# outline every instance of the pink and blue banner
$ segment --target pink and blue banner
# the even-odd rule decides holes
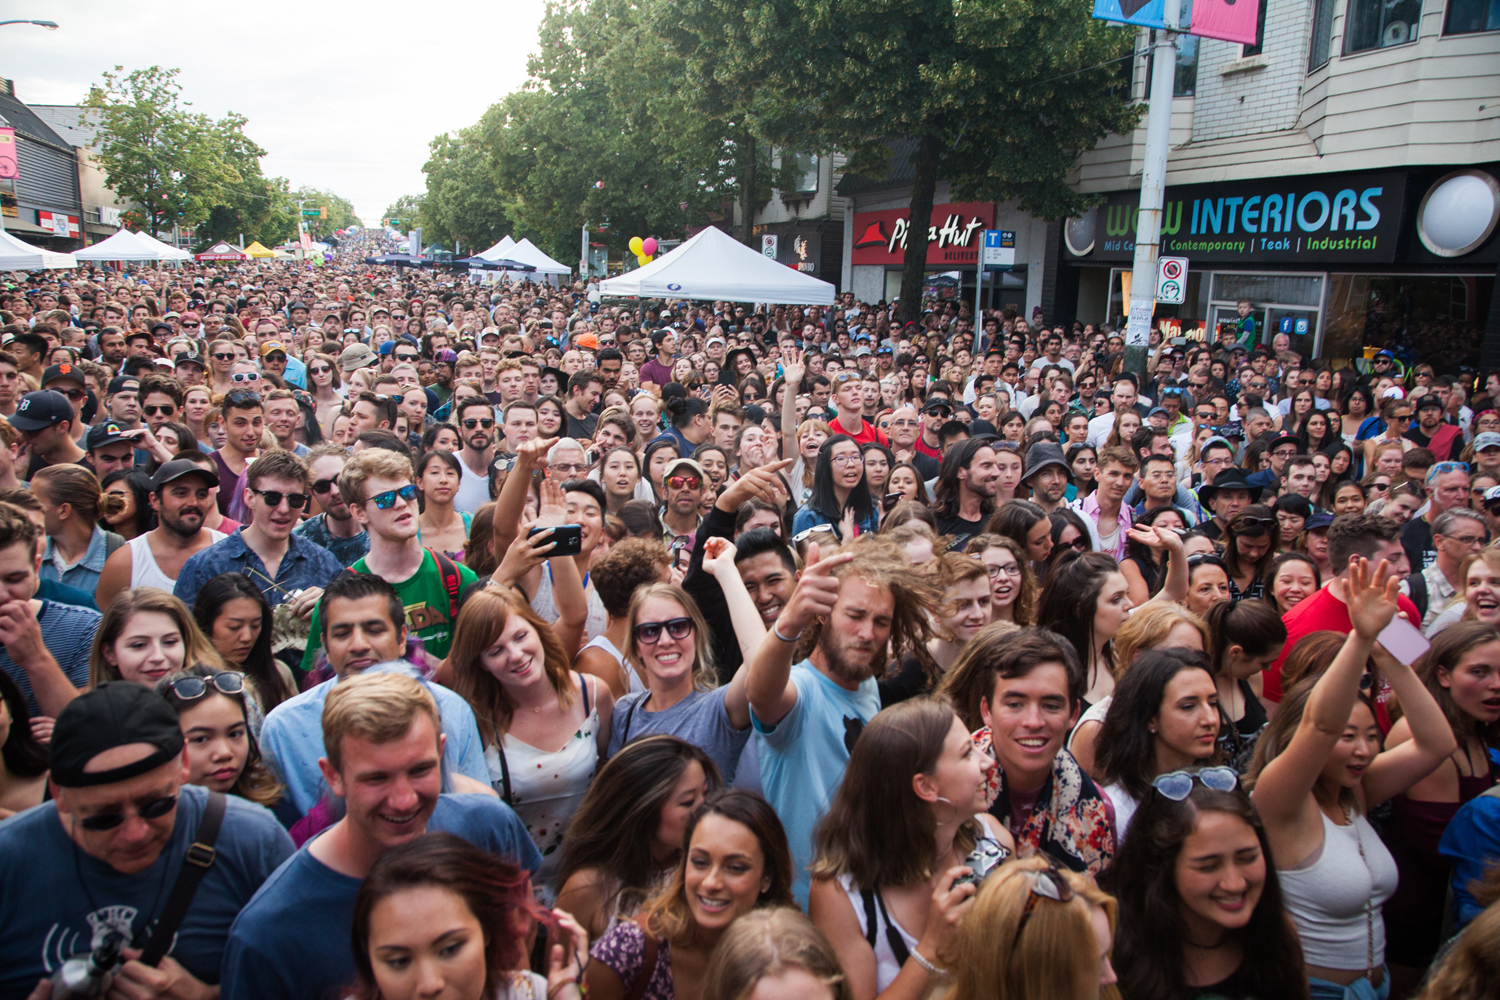
[[[1166,25],[1165,20],[1165,0],[1094,0],[1093,18],[1127,23],[1150,28],[1185,31],[1193,35],[1255,45],[1260,0],[1183,0],[1182,17],[1178,25]]]

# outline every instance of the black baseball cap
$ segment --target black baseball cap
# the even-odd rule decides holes
[[[52,426],[62,421],[75,419],[73,407],[66,396],[55,390],[44,389],[25,394],[17,407],[16,413],[9,418],[12,425],[23,432],[36,432]]]
[[[121,375],[111,379],[107,387],[107,395],[113,395],[116,393],[132,387],[139,389],[140,379],[138,376]]]
[[[190,459],[176,459],[162,465],[150,481],[152,491],[157,492],[170,483],[184,477],[196,474],[203,477],[211,487],[220,485],[219,476]]]
[[[118,423],[113,421],[105,421],[92,426],[85,437],[85,449],[91,450],[124,441],[132,440],[122,434],[122,429]]]
[[[80,788],[120,782],[144,774],[181,756],[185,740],[175,710],[154,690],[131,681],[109,682],[70,701],[56,719],[50,746],[51,778],[61,787]],[[104,771],[86,771],[88,763],[111,748],[144,743],[153,751],[139,761]]]
[[[76,365],[65,362],[50,366],[43,374],[41,385],[46,387],[57,381],[71,381],[75,383],[81,388],[87,388],[82,372]]]

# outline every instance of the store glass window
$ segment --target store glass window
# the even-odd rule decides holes
[[[819,157],[815,154],[791,154],[790,158],[795,184],[794,190],[799,194],[812,194],[817,192],[819,185]]]
[[[1445,17],[1444,34],[1460,34],[1500,30],[1500,0],[1449,0]]]
[[[1265,36],[1266,2],[1262,2],[1258,7],[1256,34],[1256,42],[1252,45],[1244,45],[1242,51],[1242,57],[1248,57],[1261,54],[1264,48]]]
[[[1199,57],[1199,37],[1184,34],[1177,37],[1177,50],[1174,80],[1173,97],[1195,97]],[[1148,49],[1145,61],[1146,71],[1143,99],[1150,94],[1154,65]]]
[[[1271,345],[1278,334],[1286,334],[1291,349],[1306,358],[1317,357],[1324,281],[1323,275],[1275,274],[1251,274],[1214,271],[1210,287],[1207,326],[1210,337],[1217,342],[1226,335],[1234,336],[1240,320],[1238,309],[1239,300],[1248,298],[1256,332],[1255,343]]]
[[[1310,43],[1308,72],[1312,72],[1327,64],[1330,58],[1332,31],[1335,9],[1335,0],[1313,0],[1312,30]]]
[[[1348,54],[1403,44],[1417,40],[1421,11],[1421,0],[1348,0],[1344,32],[1344,53]]]
[[[1354,358],[1363,356],[1365,349],[1390,349],[1401,357],[1428,361],[1439,371],[1456,371],[1461,364],[1477,365],[1495,281],[1494,275],[1458,276],[1428,276],[1345,274],[1330,274],[1324,356],[1332,358]]]

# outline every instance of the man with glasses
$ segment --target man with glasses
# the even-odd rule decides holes
[[[138,395],[145,426],[153,433],[164,424],[179,421],[185,391],[174,378],[158,375],[147,375],[141,380]]]
[[[292,533],[310,500],[308,468],[302,459],[282,450],[273,450],[255,460],[247,469],[243,501],[251,520],[239,530],[187,559],[172,593],[190,604],[207,581],[225,572],[241,572],[250,578],[273,608],[289,602],[298,617],[307,617],[326,583],[344,568],[328,550]]]
[[[1289,433],[1282,433],[1271,440],[1266,453],[1270,460],[1270,467],[1248,476],[1250,483],[1274,490],[1281,488],[1288,463],[1301,452],[1301,441],[1297,436]]]
[[[405,456],[377,447],[354,454],[339,475],[338,488],[358,524],[368,532],[369,552],[349,567],[355,573],[376,575],[392,586],[405,613],[404,627],[423,641],[429,667],[436,668],[447,657],[452,641],[459,592],[477,579],[473,571],[444,557],[441,565],[436,555],[422,546],[418,536],[418,504],[411,463]],[[309,638],[301,668],[308,672],[315,666],[317,653],[328,636],[322,628],[318,611],[314,611]]]
[[[54,390],[40,390],[23,396],[15,414],[8,419],[29,447],[31,454],[25,478],[29,480],[38,470],[49,465],[83,463],[86,454],[74,438],[73,429],[79,422],[72,404],[66,396]]]
[[[669,463],[663,472],[662,495],[665,499],[660,515],[669,552],[674,553],[684,549],[690,551],[694,548],[697,532],[703,520],[699,513],[708,481],[707,473],[697,461],[689,458],[678,458]]]
[[[218,485],[217,477],[191,459],[179,459],[163,464],[151,481],[151,505],[158,518],[158,527],[131,540],[111,554],[105,563],[98,582],[96,598],[106,608],[121,591],[144,586],[156,587],[169,593],[173,591],[182,568],[190,557],[227,537],[224,533],[206,528],[204,521],[214,513],[213,491]]]
[[[1428,497],[1427,511],[1419,517],[1412,517],[1402,529],[1401,541],[1413,572],[1426,569],[1434,563],[1438,554],[1434,539],[1433,525],[1443,513],[1453,508],[1464,507],[1468,504],[1469,468],[1464,462],[1445,461],[1435,463],[1428,469],[1425,479]]]
[[[108,932],[119,933],[127,946],[143,947],[160,912],[165,888],[175,882],[201,826],[211,793],[201,785],[187,784],[184,739],[176,711],[153,690],[133,683],[112,683],[76,698],[57,718],[50,747],[53,800],[0,826],[0,925],[7,929],[0,943],[0,995],[26,996],[66,959],[99,946]],[[223,819],[213,845],[213,857],[171,942],[171,954],[149,967],[137,959],[124,962],[112,986],[123,996],[156,997],[215,996],[231,922],[278,865],[296,851],[292,841],[269,811],[236,795],[221,797]]]
[[[1402,592],[1410,597],[1423,617],[1419,627],[1424,630],[1460,597],[1464,582],[1462,567],[1465,559],[1482,551],[1489,539],[1488,525],[1483,515],[1466,507],[1453,507],[1441,514],[1432,524],[1432,534],[1436,555],[1431,565],[1408,576],[1401,584]]]
[[[489,487],[489,467],[495,456],[496,421],[494,407],[485,396],[469,396],[462,400],[454,415],[462,445],[457,455],[461,469],[461,481],[454,499],[455,510],[472,514],[491,499]]]
[[[74,412],[73,428],[75,441],[82,437],[85,427],[81,417],[82,409],[88,400],[87,387],[82,369],[76,365],[66,362],[49,367],[44,374],[41,385],[43,389],[56,391],[67,397]]]

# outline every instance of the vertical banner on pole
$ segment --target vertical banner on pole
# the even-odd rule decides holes
[[[19,176],[18,159],[14,128],[8,127],[0,127],[0,179],[9,180],[15,179]]]
[[[1252,45],[1257,43],[1257,26],[1260,0],[1193,0],[1189,33],[1193,35]]]

